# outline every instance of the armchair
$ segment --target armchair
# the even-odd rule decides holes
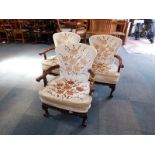
[[[60,33],[55,33],[53,36],[53,38],[55,46],[56,48],[59,45],[71,43],[79,43],[80,41],[80,36],[74,33],[70,32],[58,32]],[[43,71],[47,70],[50,67],[58,64],[57,61],[57,57],[55,56],[47,57],[47,55],[46,54],[51,51],[55,50],[55,48],[49,48],[39,53],[39,55],[44,56],[44,60],[42,62],[42,67]],[[59,74],[59,69],[51,71],[52,74]]]
[[[91,69],[94,59],[95,58],[97,53],[95,48],[88,45],[83,44],[79,43],[72,43],[74,44],[63,45],[57,46],[56,49],[55,49],[59,65],[56,65],[51,67],[47,70],[41,76],[36,79],[37,81],[44,80],[44,85],[45,87],[39,91],[40,98],[42,103],[42,108],[45,112],[44,116],[49,118],[49,115],[48,108],[52,108],[66,112],[70,114],[74,114],[79,116],[83,118],[82,125],[82,126],[86,126],[88,110],[90,109],[91,105],[92,97],[94,89],[93,87],[94,81],[94,74]],[[60,68],[60,76],[56,76],[53,80],[48,82],[46,76],[47,75],[48,75],[50,71],[56,69],[56,68]]]
[[[89,38],[90,45],[94,46],[97,50],[97,55],[94,61],[93,68],[93,70],[95,74],[95,81],[101,83],[105,85],[107,85],[111,88],[110,97],[113,97],[113,93],[115,89],[116,85],[119,80],[120,74],[120,69],[123,68],[124,68],[124,66],[122,62],[122,58],[118,55],[116,53],[119,48],[122,44],[122,40],[116,37],[109,35],[94,35]],[[114,58],[117,58],[118,60],[118,67],[114,62]]]

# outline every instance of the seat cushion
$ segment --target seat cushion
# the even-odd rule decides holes
[[[115,64],[109,65],[111,66],[106,66],[102,64],[93,64],[93,70],[95,74],[95,81],[98,82],[112,84],[116,84],[119,79],[120,73],[118,71],[118,66]]]
[[[41,90],[39,92],[41,101],[46,104],[52,106],[59,108],[76,112],[84,113],[88,111],[91,105],[92,97],[88,95],[90,90],[89,87],[89,82],[85,83],[80,83],[76,81],[66,81],[62,79],[59,77],[57,77],[57,78],[53,80],[45,87]]]
[[[42,69],[45,70],[46,70],[50,67],[58,64],[56,56],[52,56],[47,59],[42,61]],[[51,73],[59,74],[59,69],[54,69],[56,70],[52,70]]]

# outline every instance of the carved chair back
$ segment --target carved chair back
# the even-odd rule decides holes
[[[56,47],[59,45],[71,43],[79,43],[81,39],[79,35],[72,32],[58,32],[60,33],[55,33],[53,36],[54,43]]]
[[[65,79],[67,80],[83,82],[88,82],[89,76],[88,70],[92,68],[92,65],[97,53],[96,49],[93,47],[85,44],[79,43],[74,43],[66,45],[61,45],[56,47],[56,53],[60,67],[60,76]]]
[[[118,50],[119,48],[122,44],[122,40],[119,38],[109,35],[94,35],[90,37],[89,40],[90,45],[94,46],[97,50],[97,55],[95,59],[94,63],[98,64],[102,64],[106,66],[109,66],[113,64],[114,60],[114,56]]]

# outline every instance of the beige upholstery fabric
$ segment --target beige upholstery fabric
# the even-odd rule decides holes
[[[56,52],[59,64],[61,68],[60,71],[60,76],[68,80],[79,81],[83,82],[88,81],[89,77],[88,69],[92,68],[93,61],[96,56],[96,50],[94,47],[86,45],[87,44],[82,44],[78,43],[80,44],[72,44],[64,45],[56,47]]]
[[[109,67],[107,67],[101,64],[97,65],[98,64],[93,64],[93,70],[95,74],[95,81],[99,82],[104,83],[116,84],[118,82],[120,74],[118,71],[118,66],[115,64],[113,64]]]
[[[42,69],[45,70],[46,70],[50,67],[58,64],[57,59],[57,57],[56,56],[52,56],[47,59],[42,61]],[[59,74],[60,70],[59,72],[59,69],[54,69],[56,70],[52,70],[51,73]]]
[[[90,107],[91,102],[92,98],[93,97],[89,96],[89,82],[85,83],[81,83],[72,81],[67,81],[59,77],[49,83],[44,89],[40,90],[39,95],[40,93],[40,98],[42,102],[55,107],[73,111],[78,112],[87,112]]]
[[[116,37],[109,35],[94,35],[89,38],[90,45],[94,46],[97,50],[97,55],[95,59],[94,63],[99,64],[109,65],[113,64],[114,60],[114,56],[119,48],[122,44],[122,40]]]
[[[118,68],[119,67],[114,64],[114,56],[121,45],[122,44],[122,40],[116,37],[109,35],[94,35],[89,38],[90,45],[94,46],[97,50],[97,55],[94,62],[93,67],[93,71],[94,71],[96,75],[95,76],[95,81],[100,82],[114,84],[119,80],[120,73],[117,72]]]
[[[54,41],[55,45],[55,46],[60,45],[71,43],[79,43],[80,41],[80,36],[74,33],[70,32],[61,32],[59,33],[55,33],[53,36]],[[58,64],[56,56],[53,56],[47,59],[48,60],[43,60],[42,63],[42,69],[45,70],[54,65]],[[51,71],[51,73],[54,73],[59,74],[59,69],[58,69]]]
[[[71,43],[79,43],[81,39],[79,35],[72,32],[58,32],[60,33],[55,33],[53,36],[53,38],[55,46],[56,48],[59,44],[60,45]]]
[[[73,44],[63,45],[56,47],[56,51],[57,57],[60,67],[60,77],[55,78],[54,80],[50,81],[46,87],[39,91],[41,101],[46,104],[59,108],[76,112],[84,113],[88,111],[91,105],[92,97],[88,95],[90,91],[89,76],[88,69],[92,68],[92,65],[95,57],[97,53],[95,48],[88,45],[77,43],[79,44]]]

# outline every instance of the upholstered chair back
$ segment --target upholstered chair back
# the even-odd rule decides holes
[[[79,43],[81,39],[79,35],[72,32],[58,32],[60,33],[55,33],[53,36],[53,38],[55,46],[56,47],[59,45],[71,43]]]
[[[109,35],[94,35],[90,37],[89,40],[90,45],[94,46],[97,50],[97,55],[94,61],[94,63],[99,64],[106,65],[104,66],[109,66],[113,64],[114,60],[114,56],[118,50],[119,48],[122,44],[122,40],[119,38]]]
[[[60,74],[61,78],[68,80],[83,82],[88,82],[89,76],[88,69],[91,69],[92,67],[93,62],[97,54],[97,53],[96,49],[92,46],[80,43],[72,43],[74,44],[63,45],[57,46],[56,49],[55,49],[58,60],[58,62],[60,66]]]

